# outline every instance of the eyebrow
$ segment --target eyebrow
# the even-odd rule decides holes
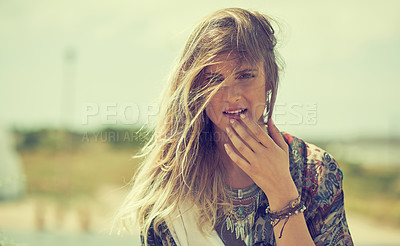
[[[258,71],[258,69],[254,68],[246,68],[248,69],[244,69],[235,73],[235,75],[236,75],[247,72]],[[216,76],[221,75],[220,73],[216,72],[207,72],[203,74],[207,75]]]

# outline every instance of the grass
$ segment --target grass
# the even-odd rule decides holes
[[[106,143],[90,143],[83,144],[78,148],[71,150],[62,150],[56,151],[45,148],[38,148],[33,151],[22,151],[20,154],[25,169],[28,195],[38,196],[51,199],[63,203],[76,200],[89,198],[94,195],[98,188],[104,185],[110,184],[114,186],[122,186],[129,182],[137,168],[139,160],[130,158],[139,150],[136,148],[115,148]]]
[[[0,246],[18,246],[18,244],[13,241],[13,240],[9,238],[5,235],[4,234],[1,230],[0,232]]]
[[[347,210],[356,212],[372,218],[380,222],[393,225],[399,227],[400,225],[400,168],[396,166],[387,166],[383,167],[375,166],[370,166],[366,167],[356,164],[342,163],[341,165],[344,175],[345,205]]]

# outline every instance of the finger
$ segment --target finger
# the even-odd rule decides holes
[[[272,119],[270,118],[267,123],[270,135],[271,135],[271,137],[278,146],[282,149],[286,151],[288,150],[288,146],[284,139],[283,138],[281,133],[277,127],[275,125]]]
[[[233,145],[240,154],[250,162],[254,159],[254,153],[238,136],[231,127],[227,127],[226,129],[227,133],[228,136]]]
[[[226,152],[233,162],[239,166],[244,172],[248,173],[250,167],[250,163],[245,160],[242,158],[236,153],[235,152],[229,144],[224,144],[224,145]]]
[[[260,146],[261,148],[261,143],[253,137],[255,135],[250,135],[248,130],[246,130],[244,126],[238,121],[233,119],[231,119],[230,122],[232,126],[232,127],[240,138],[242,139],[244,143],[248,145],[252,150],[253,151],[258,150]]]
[[[255,137],[258,142],[259,142],[264,146],[268,148],[274,145],[274,141],[272,139],[268,134],[266,130],[267,129],[264,129],[259,125],[255,122],[251,120],[243,114],[240,114],[241,118],[244,123]]]

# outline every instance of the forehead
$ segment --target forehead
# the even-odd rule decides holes
[[[244,58],[240,59],[239,56],[233,53],[229,53],[227,54],[223,54],[216,57],[213,61],[213,63],[205,68],[205,72],[208,73],[223,73],[221,74],[230,73],[228,74],[233,73],[246,69],[262,70],[263,66],[263,62],[261,61],[255,62],[251,62]]]

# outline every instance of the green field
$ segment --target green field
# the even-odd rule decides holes
[[[344,181],[345,203],[347,210],[356,212],[373,218],[380,222],[396,226],[400,226],[400,168],[387,166],[383,167],[364,167],[356,164],[342,163],[340,164],[344,174]]]

